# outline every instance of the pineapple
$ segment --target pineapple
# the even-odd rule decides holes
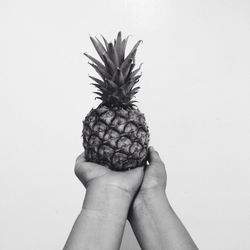
[[[91,60],[90,64],[98,74],[99,78],[88,76],[94,81],[93,85],[99,90],[94,92],[97,96],[96,98],[101,100],[101,104],[96,108],[91,110],[83,122],[83,127],[82,134],[86,160],[97,163],[117,171],[121,171],[130,169],[145,165],[146,161],[149,139],[149,132],[144,116],[135,105],[136,101],[132,100],[140,88],[135,86],[141,75],[138,75],[141,65],[135,70],[135,58],[136,52],[141,40],[136,43],[128,55],[125,57],[125,51],[128,38],[122,40],[121,32],[118,32],[117,38],[112,42],[108,43],[106,39],[102,36],[104,42],[102,44],[98,38],[89,37],[101,59],[101,62],[86,53],[83,54]]]

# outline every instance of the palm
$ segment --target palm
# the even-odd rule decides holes
[[[103,185],[116,187],[126,191],[132,194],[134,194],[139,187],[142,181],[143,175],[143,169],[139,168],[123,172],[119,172],[113,171],[101,165],[85,161],[84,154],[82,154],[76,159],[75,172],[76,174],[86,188],[91,184],[94,185]]]

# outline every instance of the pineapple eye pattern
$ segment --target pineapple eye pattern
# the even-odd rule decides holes
[[[84,150],[90,150],[91,154],[86,154],[86,160],[89,161],[95,162],[108,167],[114,170],[123,170],[135,168],[135,167],[144,165],[146,162],[147,150],[149,139],[148,128],[145,122],[145,119],[140,118],[141,114],[138,109],[125,110],[122,108],[115,108],[111,110],[107,107],[102,107],[102,110],[97,109],[90,112],[84,121],[82,134],[87,137],[83,142]],[[91,126],[88,124],[94,120],[96,122]],[[140,116],[136,115],[140,113]]]

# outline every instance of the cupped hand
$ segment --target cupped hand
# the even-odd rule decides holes
[[[149,146],[148,160],[149,164],[145,167],[145,174],[140,188],[139,193],[142,192],[148,191],[152,189],[160,189],[164,191],[165,191],[166,187],[167,180],[167,176],[164,163],[161,159],[159,153],[151,146],[150,148]]]
[[[145,168],[143,180],[139,190],[134,198],[131,208],[132,210],[149,199],[151,199],[148,197],[155,197],[155,195],[160,193],[165,195],[165,191],[167,182],[167,176],[164,163],[163,162],[160,157],[158,152],[152,147],[149,147],[148,157],[148,161],[149,163]]]
[[[139,167],[134,169],[121,172],[114,171],[95,163],[85,161],[84,152],[77,157],[75,165],[75,173],[79,180],[82,182],[87,190],[90,186],[96,186],[101,188],[103,187],[107,187],[119,189],[128,193],[131,197],[135,194],[142,182],[143,176],[144,174],[143,167]]]

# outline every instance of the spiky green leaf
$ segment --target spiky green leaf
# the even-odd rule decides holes
[[[136,52],[138,47],[142,41],[143,40],[139,40],[134,46],[130,52],[125,59],[125,61],[128,59],[132,58],[134,60]]]
[[[106,53],[104,54],[103,55],[104,61],[106,68],[106,69],[109,73],[111,76],[115,71],[116,67],[112,60],[110,58],[108,54]]]
[[[104,87],[106,86],[105,81],[102,81],[99,79],[89,75],[90,78],[100,85]]]
[[[102,59],[102,56],[105,52],[106,54],[106,52],[102,45],[100,45],[98,41],[97,41],[92,37],[90,35],[90,39],[94,46],[97,52],[101,59]]]
[[[123,74],[120,69],[121,68],[117,68],[112,78],[112,82],[113,80],[118,86],[122,86],[124,83],[124,78]]]
[[[104,94],[107,90],[107,89],[100,85],[95,83],[91,83],[91,85],[95,86],[97,88]]]
[[[111,43],[109,43],[108,48],[108,52],[107,52],[109,56],[109,57],[116,67],[119,67],[119,60],[118,55],[116,49],[115,49],[113,44]]]
[[[117,41],[115,47],[115,51],[116,49],[119,60],[119,67],[122,61],[122,40],[121,33],[119,30],[117,37]]]
[[[96,92],[98,91],[94,92],[93,93],[101,97],[103,96],[103,93],[101,92]]]
[[[126,79],[129,72],[129,70],[131,66],[131,65],[133,62],[133,60],[131,59],[127,60],[126,60],[122,63],[121,68],[121,70],[123,73],[125,79]]]
[[[101,35],[105,45],[106,49],[107,51],[108,49],[108,43],[104,36],[102,35]]]
[[[97,37],[95,37],[96,40],[98,44],[102,51],[108,52],[107,51],[106,49]]]
[[[109,79],[107,79],[108,87],[111,87],[111,89],[116,90],[117,90],[118,86],[115,82]]]
[[[96,71],[102,78],[104,80],[107,78],[111,78],[111,76],[107,71],[103,70],[102,69],[97,67],[98,66],[92,63],[89,63]]]
[[[140,71],[141,67],[143,64],[142,62],[140,65],[140,66],[131,73],[131,78],[135,77],[138,72]]]
[[[105,70],[105,66],[99,61],[93,57],[89,55],[86,53],[83,54],[87,57],[98,66],[98,67],[103,69],[104,70]]]

